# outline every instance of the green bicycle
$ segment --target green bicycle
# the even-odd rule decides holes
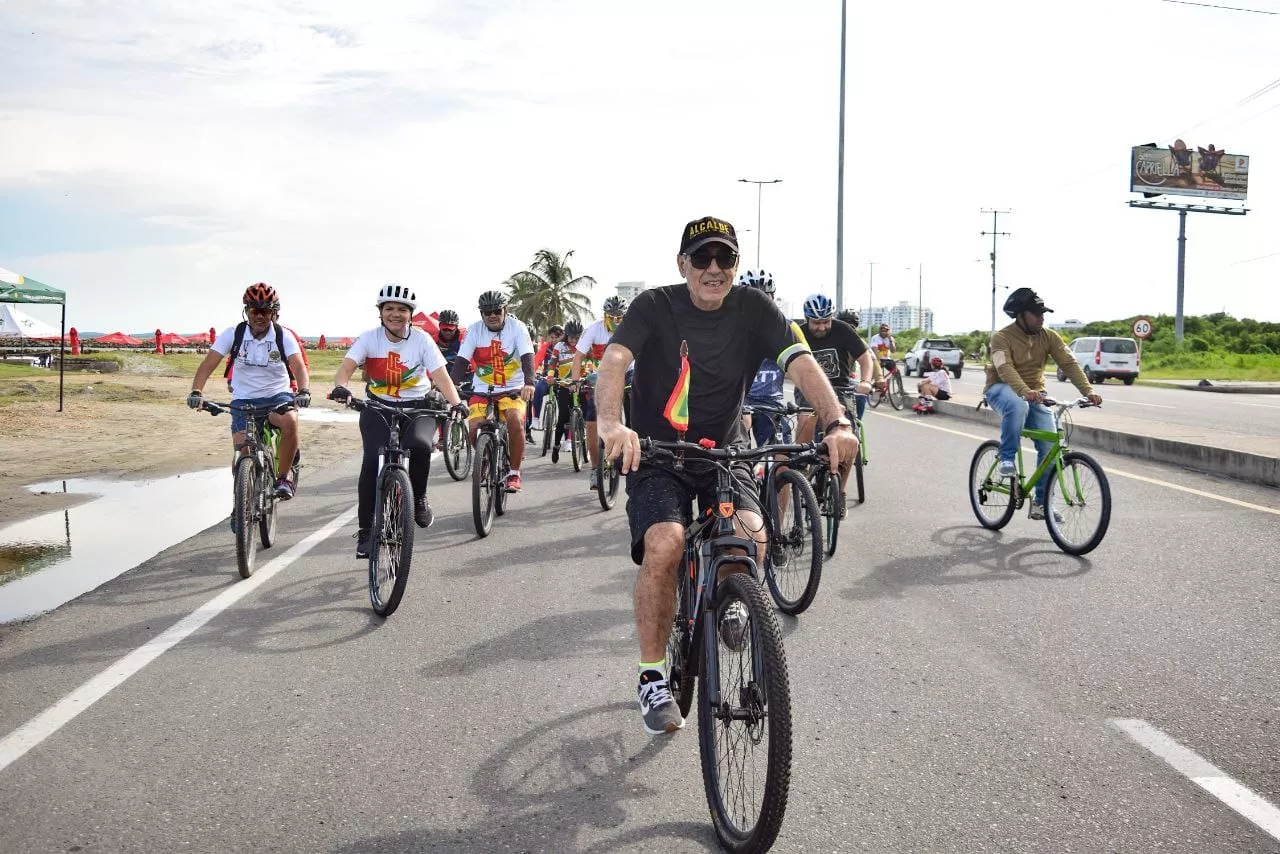
[[[1030,475],[1025,477],[1021,446],[1017,456],[1017,475],[1003,478],[997,474],[1000,442],[993,439],[982,443],[975,453],[970,467],[969,486],[971,505],[981,525],[992,530],[1001,529],[1009,522],[1015,511],[1021,509],[1038,481],[1048,472],[1050,479],[1045,491],[1045,520],[1051,539],[1066,553],[1078,556],[1090,552],[1100,544],[1108,529],[1111,512],[1111,496],[1108,480],[1100,464],[1086,454],[1068,449],[1069,419],[1064,419],[1065,412],[1073,408],[1086,408],[1094,405],[1086,398],[1062,404],[1047,397],[1042,402],[1052,410],[1055,430],[1023,429],[1022,437],[1048,442],[1052,445],[1044,460]],[[985,398],[978,406],[986,405]]]

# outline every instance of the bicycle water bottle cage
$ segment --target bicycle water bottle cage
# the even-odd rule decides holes
[[[698,441],[698,445],[706,449],[714,449],[716,446],[716,442],[708,438],[703,438]]]

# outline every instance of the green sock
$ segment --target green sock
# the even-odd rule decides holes
[[[665,660],[661,660],[656,662],[650,663],[640,662],[638,665],[638,672],[642,673],[647,670],[657,670],[665,676]]]

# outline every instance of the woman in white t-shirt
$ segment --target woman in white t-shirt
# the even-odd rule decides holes
[[[380,325],[362,334],[348,351],[336,373],[330,399],[344,402],[352,396],[346,386],[357,367],[364,367],[367,395],[391,402],[406,402],[442,396],[465,417],[467,410],[448,374],[446,362],[437,345],[425,332],[412,325],[412,317],[417,305],[416,294],[407,286],[390,284],[381,288],[377,297]],[[363,410],[359,421],[363,445],[363,459],[358,485],[358,509],[357,558],[367,558],[380,451],[389,441],[389,428],[380,413]],[[410,450],[409,473],[415,500],[415,521],[419,527],[428,528],[434,519],[426,493],[437,423],[433,416],[412,418],[409,428],[402,431],[402,446]]]

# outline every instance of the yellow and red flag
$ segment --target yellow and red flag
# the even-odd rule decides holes
[[[680,373],[675,386],[666,404],[664,411],[664,416],[677,432],[681,434],[687,431],[689,423],[689,405],[690,371],[687,342],[682,340],[680,349],[681,361]]]

